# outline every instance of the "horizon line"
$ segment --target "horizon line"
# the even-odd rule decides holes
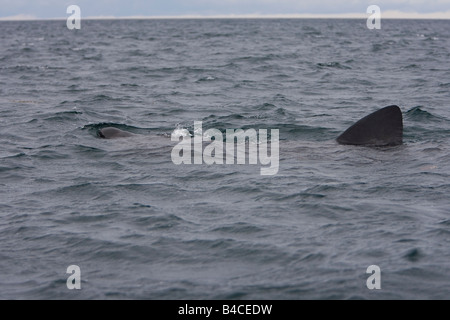
[[[81,16],[82,20],[150,20],[189,19],[366,19],[371,15],[367,13],[346,13],[324,14],[261,14],[255,13],[253,14],[238,14],[216,15],[165,15],[147,16],[143,15],[127,16],[89,16],[85,17]],[[381,12],[381,19],[412,19],[429,20],[450,20],[450,10],[445,12],[424,13],[410,12],[387,10],[388,11]],[[14,15],[15,16],[0,17],[0,21],[42,21],[67,20],[68,17],[40,18],[33,15],[24,14]]]

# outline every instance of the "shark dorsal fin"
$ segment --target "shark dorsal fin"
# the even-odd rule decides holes
[[[402,113],[399,107],[395,105],[391,105],[383,108],[361,119],[350,127],[336,139],[338,143],[348,145],[382,146],[391,146],[403,144],[403,122]]]

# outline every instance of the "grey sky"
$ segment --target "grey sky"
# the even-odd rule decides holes
[[[102,16],[127,17],[132,16],[187,16],[236,15],[262,15],[329,14],[338,14],[357,13],[364,14],[368,6],[374,4],[379,6],[383,12],[395,12],[427,14],[436,13],[450,18],[450,0],[320,0],[305,1],[301,0],[146,0],[73,0],[69,1],[61,0],[0,0],[0,18],[11,17],[60,18],[67,17],[66,8],[73,4],[80,6],[83,17]]]

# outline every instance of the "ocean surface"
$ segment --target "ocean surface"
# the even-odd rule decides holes
[[[450,21],[416,20],[382,20],[381,30],[368,30],[365,20],[216,20],[82,20],[81,30],[68,30],[64,21],[0,22],[0,299],[450,299]],[[260,175],[261,165],[192,165],[172,163],[172,131],[185,128],[194,134],[194,121],[202,121],[204,129],[280,129],[280,161],[277,175]],[[404,144],[396,147],[373,148],[337,145],[334,138],[358,119],[382,107],[394,104],[400,106],[404,119]],[[108,125],[137,134],[131,138],[110,140],[100,139],[96,132]],[[366,285],[369,265],[381,267],[381,290],[369,290]],[[66,285],[70,264],[81,268],[81,290],[69,290]]]

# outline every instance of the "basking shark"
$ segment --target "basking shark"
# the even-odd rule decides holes
[[[349,145],[378,146],[390,146],[401,145],[403,142],[403,122],[402,113],[399,107],[395,105],[391,105],[378,110],[361,119],[351,126],[336,139],[339,144]]]
[[[399,107],[395,105],[391,105],[378,110],[359,120],[340,135],[336,140],[340,144],[347,145],[376,146],[390,146],[401,145],[403,141],[403,122],[402,113]],[[114,127],[106,127],[98,131],[98,136],[102,138],[109,139],[121,138],[135,136],[135,134],[118,129]]]
[[[121,138],[134,136],[135,135],[129,132],[125,131],[124,131],[114,127],[105,127],[107,128],[100,129],[97,134],[100,138],[109,139]]]

